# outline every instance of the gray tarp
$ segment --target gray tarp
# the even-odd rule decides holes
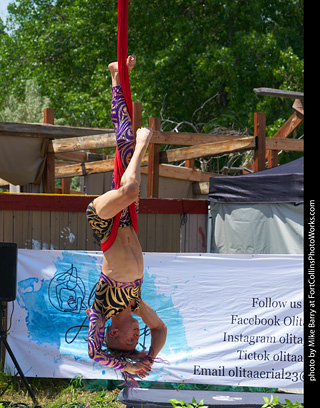
[[[208,198],[210,205],[208,231],[208,251],[215,253],[242,254],[303,254],[303,157],[290,163],[270,169],[248,175],[228,177],[211,178]]]
[[[41,155],[43,144],[43,138],[37,138],[13,136],[4,136],[0,135],[0,177],[10,183],[16,185],[23,185],[36,182],[42,172],[44,164],[44,159]]]
[[[212,202],[236,203],[234,202],[242,203],[246,202],[251,203],[266,203],[270,202],[279,203],[285,202],[290,203],[299,203],[303,202],[304,186],[304,157],[280,166],[250,174],[239,176],[230,176],[214,178],[210,178],[209,193],[208,199]]]

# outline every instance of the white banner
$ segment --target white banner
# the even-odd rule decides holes
[[[155,364],[148,380],[152,381],[214,384],[218,385],[303,388],[303,257],[299,255],[242,255],[146,253],[144,257],[145,269],[141,296],[158,314],[168,327],[167,341],[159,356],[169,364]],[[17,298],[14,304],[13,318],[8,341],[25,375],[31,377],[60,377],[70,378],[80,374],[83,378],[120,379],[116,372],[90,360],[87,354],[87,328],[83,327],[71,343],[86,318],[85,310],[92,302],[92,292],[100,274],[103,253],[74,251],[18,250]],[[12,374],[14,370],[11,359],[6,357],[6,367]],[[150,346],[150,335],[141,336],[141,343]],[[8,303],[8,322],[12,311],[13,301]],[[145,326],[139,318],[141,332]]]

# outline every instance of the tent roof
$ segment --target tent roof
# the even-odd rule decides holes
[[[210,178],[208,200],[212,202],[237,203],[282,203],[299,203],[303,202],[303,198],[304,188],[303,184],[304,180],[304,159],[303,157],[294,161],[269,169],[257,172],[239,176],[214,177]]]

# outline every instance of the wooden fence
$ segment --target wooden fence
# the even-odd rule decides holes
[[[94,240],[91,228],[88,223],[85,215],[86,207],[95,196],[52,195],[36,194],[19,194],[1,193],[0,198],[0,242],[16,242],[19,248],[36,249],[94,250],[100,251],[100,247]],[[207,202],[203,200],[151,199],[140,199],[139,225],[138,236],[143,252],[206,252],[207,220]]]

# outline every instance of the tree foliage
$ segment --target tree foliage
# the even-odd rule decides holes
[[[138,63],[130,75],[133,100],[142,101],[144,125],[150,116],[161,116],[178,120],[196,120],[203,131],[210,132],[213,126],[247,128],[252,132],[254,111],[266,111],[268,127],[277,126],[291,115],[293,101],[269,97],[259,97],[252,92],[254,87],[266,87],[290,90],[303,91],[303,0],[169,0],[141,2],[141,0],[129,0],[129,52],[138,55]],[[25,98],[26,81],[32,79],[36,81],[43,96],[49,98],[57,118],[64,118],[69,125],[111,127],[109,109],[111,96],[108,63],[116,59],[117,35],[117,0],[13,0],[9,6],[9,18],[6,24],[0,23],[0,110],[4,108],[10,95],[22,102]],[[209,99],[202,109],[193,118],[193,113]]]

